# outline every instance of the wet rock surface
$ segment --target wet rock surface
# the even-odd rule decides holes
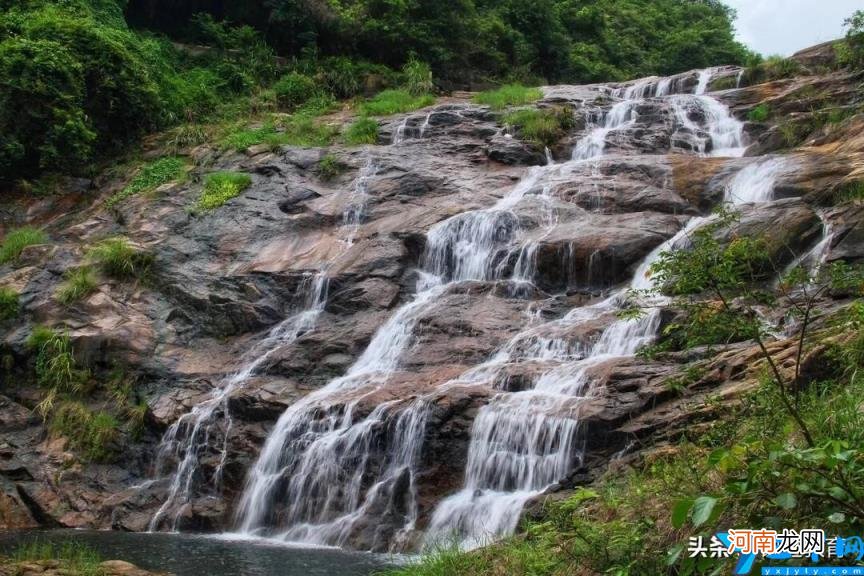
[[[0,283],[20,292],[21,318],[3,326],[3,353],[14,361],[13,380],[0,397],[0,522],[6,528],[45,525],[145,530],[171,492],[171,474],[155,474],[159,440],[171,425],[220,393],[230,376],[258,359],[254,372],[217,403],[198,457],[191,496],[173,503],[169,514],[184,531],[217,531],[233,528],[248,474],[281,415],[337,379],[349,377],[383,327],[416,299],[430,270],[438,265],[449,284],[413,314],[393,369],[333,394],[311,421],[316,425],[337,416],[357,424],[384,406],[389,410],[370,427],[368,453],[340,461],[339,482],[359,466],[369,470],[357,480],[365,495],[383,475],[389,500],[376,500],[340,543],[373,550],[416,546],[439,501],[462,488],[477,415],[504,394],[530,390],[556,363],[536,351],[551,342],[566,349],[568,362],[581,358],[617,319],[613,309],[575,323],[563,321],[571,310],[603,301],[613,290],[627,285],[646,256],[681,230],[692,216],[705,215],[722,200],[732,178],[762,154],[779,149],[770,128],[747,127],[751,148],[743,158],[714,157],[702,107],[657,96],[657,80],[633,109],[632,122],[606,134],[602,158],[568,162],[571,147],[598,126],[591,115],[609,109],[629,86],[547,86],[541,106],[569,106],[577,126],[555,150],[558,162],[513,202],[503,201],[546,161],[543,151],[504,132],[495,113],[462,100],[408,114],[402,144],[328,150],[350,169],[328,182],[314,171],[325,150],[251,151],[249,155],[204,150],[191,180],[153,198],[132,197],[110,214],[102,203],[120,184],[98,182],[75,193],[87,200],[60,224],[50,225],[51,245],[32,247],[17,262],[0,266]],[[716,389],[732,398],[744,388],[748,350],[744,347],[714,364],[714,376],[681,397],[664,384],[678,372],[679,361],[652,362],[614,355],[590,368],[590,396],[561,409],[581,423],[585,478],[600,469],[613,453],[708,417],[699,394]],[[67,330],[79,358],[103,371],[118,361],[136,374],[136,389],[149,406],[145,430],[136,438],[127,437],[113,462],[85,463],[32,412],[39,399],[25,378],[33,359],[24,342],[37,323]],[[822,135],[788,154],[792,168],[776,178],[773,202],[742,206],[740,219],[725,241],[739,235],[767,236],[771,261],[779,270],[811,249],[822,238],[824,221],[832,232],[826,260],[864,260],[864,212],[858,207],[826,210],[835,188],[863,169],[864,141]],[[140,283],[106,282],[80,303],[63,307],[52,297],[66,270],[81,263],[85,247],[99,238],[122,233],[155,256],[151,277]],[[832,74],[711,93],[740,118],[762,101],[788,114],[798,111],[795,95],[803,85],[831,91],[835,98],[850,98],[853,78]],[[481,210],[495,226],[487,268],[457,282],[460,242],[454,241],[432,261],[431,242],[452,217]],[[213,169],[241,170],[253,176],[251,188],[214,212],[196,215],[187,210],[201,192],[200,176]],[[415,473],[389,469],[401,410],[421,399],[427,412]],[[314,281],[323,271],[327,281],[316,319],[264,350],[258,349],[287,318],[309,308]],[[693,92],[700,79],[695,71],[670,79],[677,92]],[[390,142],[404,116],[383,121],[382,142]],[[490,377],[481,370],[503,350],[511,356]],[[290,512],[283,501],[274,505],[273,518],[283,519]],[[737,69],[722,69],[712,82],[736,77]]]

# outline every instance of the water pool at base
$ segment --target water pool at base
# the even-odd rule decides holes
[[[393,565],[392,558],[385,556],[344,551],[340,549],[300,547],[276,544],[260,540],[236,539],[220,536],[155,533],[134,533],[113,531],[49,530],[0,532],[0,554],[7,555],[19,546],[35,540],[59,543],[73,541],[83,543],[94,549],[106,560],[124,560],[147,570],[167,572],[181,576],[372,576]]]

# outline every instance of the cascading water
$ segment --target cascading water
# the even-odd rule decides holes
[[[227,445],[231,424],[230,412],[227,405],[229,397],[247,382],[274,351],[289,344],[313,327],[325,304],[327,288],[327,278],[325,274],[319,273],[309,277],[304,291],[307,295],[305,305],[298,311],[272,329],[268,335],[248,352],[241,368],[223,381],[204,402],[200,403],[170,426],[163,436],[157,454],[155,468],[157,477],[166,473],[174,466],[167,498],[150,521],[148,530],[156,531],[172,511],[170,530],[175,530],[183,507],[190,502],[194,490],[202,485],[208,485],[218,489],[227,451]],[[220,433],[223,437],[219,465],[208,480],[200,466],[200,459],[209,450],[213,450],[213,437]]]
[[[249,351],[241,368],[223,381],[204,402],[200,403],[170,426],[161,439],[155,465],[156,477],[171,473],[167,498],[151,519],[147,530],[156,531],[171,514],[170,530],[176,531],[178,519],[196,490],[208,486],[218,491],[227,454],[227,445],[232,422],[227,403],[232,394],[247,383],[257,370],[275,351],[288,345],[313,328],[326,303],[328,280],[326,268],[314,274],[310,274],[299,290],[306,295],[304,305],[295,313],[279,324],[259,343]],[[368,182],[378,169],[370,154],[356,179],[349,200],[344,210],[342,223],[346,247],[351,245],[366,210]],[[200,466],[201,457],[211,449],[216,434],[222,434],[220,463],[208,479]]]
[[[724,202],[735,205],[769,201],[773,199],[773,193],[777,178],[788,168],[786,159],[779,157],[767,157],[747,165],[735,174],[724,189]]]
[[[400,497],[395,485],[406,477],[410,495],[416,491],[414,473],[427,411],[422,400],[402,407],[393,402],[380,404],[366,416],[359,414],[362,400],[385,386],[389,376],[397,369],[400,357],[412,340],[414,326],[422,313],[455,282],[493,279],[504,272],[499,266],[511,249],[511,241],[518,227],[518,220],[509,209],[533,189],[546,167],[536,167],[492,208],[459,214],[434,226],[429,233],[416,297],[396,311],[377,332],[364,352],[344,376],[336,379],[323,388],[291,406],[278,420],[250,474],[238,511],[239,531],[248,534],[263,534],[312,543],[344,545],[352,535],[355,526],[367,521],[371,510],[392,509],[409,510],[402,516],[402,533],[410,532],[416,519],[416,504],[394,501]],[[382,452],[385,462],[372,463],[373,447],[389,437]],[[370,475],[377,478],[371,488],[363,484]],[[346,476],[343,471],[354,470]]]
[[[743,155],[746,149],[743,124],[731,115],[728,108],[713,97],[705,95],[708,86],[716,71],[710,68],[700,71],[694,94],[678,94],[681,83],[681,77],[651,78],[638,81],[629,87],[612,90],[612,96],[624,98],[615,104],[598,120],[596,110],[587,116],[589,130],[586,136],[579,140],[573,150],[572,156],[573,160],[587,160],[604,155],[607,138],[611,132],[627,129],[635,124],[638,118],[637,109],[647,98],[669,100],[677,127],[691,134],[694,141],[694,151],[704,155],[710,146],[712,156],[737,157]]]

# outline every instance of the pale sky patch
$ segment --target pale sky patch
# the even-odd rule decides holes
[[[785,56],[807,47],[826,41],[838,38],[844,35],[843,21],[858,9],[864,9],[863,0],[723,0],[726,4],[736,9],[739,17],[735,23],[738,39],[754,51],[767,55],[779,54]]]

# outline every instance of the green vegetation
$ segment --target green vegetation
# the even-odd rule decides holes
[[[494,110],[500,110],[509,106],[529,104],[539,99],[543,96],[541,91],[537,88],[530,88],[517,84],[509,84],[497,89],[483,92],[476,95],[474,99],[476,103],[489,106]]]
[[[41,414],[46,415],[52,411],[56,398],[63,394],[78,394],[84,391],[89,384],[89,371],[80,367],[76,361],[68,334],[64,333],[41,326],[36,326],[27,341],[28,348],[35,353],[35,371],[37,383],[48,392],[38,408]]]
[[[19,302],[18,293],[11,288],[4,286],[0,288],[0,322],[18,317],[19,309]]]
[[[767,103],[761,103],[749,111],[747,118],[752,122],[765,122],[769,118],[770,114],[770,108]]]
[[[435,88],[431,67],[426,63],[411,57],[407,63],[403,66],[402,70],[405,88],[411,94],[415,96],[421,96],[425,94],[431,94]]]
[[[280,107],[290,109],[303,105],[318,93],[318,87],[316,82],[313,78],[297,72],[292,72],[283,76],[273,85],[273,89]]]
[[[845,37],[846,56],[843,63],[856,67],[860,67],[864,66],[864,10],[858,10],[849,18],[844,23],[848,29]]]
[[[11,556],[12,561],[18,563],[54,560],[61,561],[63,570],[71,576],[101,576],[105,573],[99,564],[103,561],[98,553],[85,545],[72,541],[55,544],[37,539],[33,542],[21,545],[14,550]]]
[[[98,285],[95,274],[89,266],[82,266],[67,271],[65,275],[65,279],[56,292],[55,297],[58,301],[65,305],[70,305],[80,300],[95,291]]]
[[[351,124],[345,131],[343,137],[346,144],[351,145],[373,144],[377,143],[379,127],[378,122],[374,119],[366,117],[360,117]]]
[[[31,227],[24,227],[18,229],[12,230],[7,233],[0,248],[0,264],[7,263],[18,259],[24,248],[33,245],[44,244],[48,242],[48,237],[46,233],[38,229]]]
[[[132,246],[127,239],[120,236],[103,240],[90,248],[87,252],[87,259],[96,264],[103,273],[109,277],[124,280],[135,278],[142,278],[146,275],[153,260],[152,255]]]
[[[134,145],[146,133],[181,125],[167,140],[173,153],[206,140],[206,126],[283,110],[321,109],[321,103],[385,92],[362,106],[366,115],[386,115],[427,105],[435,88],[433,77],[445,88],[476,81],[541,83],[617,80],[656,73],[664,74],[721,63],[743,63],[750,53],[733,39],[730,10],[718,2],[692,2],[685,0],[588,0],[577,5],[570,0],[492,1],[460,0],[444,5],[426,0],[413,0],[384,10],[369,0],[327,2],[313,9],[296,0],[223,6],[217,14],[197,13],[209,6],[184,0],[155,8],[134,0],[128,4],[90,0],[6,2],[0,17],[0,175],[25,190],[34,188],[26,180],[55,173],[91,175],[100,163]]]
[[[244,190],[251,185],[252,179],[247,173],[227,172],[216,172],[208,175],[206,179],[204,189],[196,205],[196,209],[200,211],[207,211],[217,208],[221,206],[231,199],[237,196]]]
[[[573,128],[574,124],[573,115],[571,111],[565,108],[539,110],[535,109],[523,109],[505,115],[504,122],[509,125],[517,128],[519,136],[540,146],[551,146],[558,142],[565,134],[567,130]]]
[[[309,147],[321,147],[329,145],[338,133],[338,128],[328,124],[323,124],[314,117],[307,114],[298,113],[287,117],[280,117],[267,122],[257,128],[239,128],[230,131],[221,141],[221,146],[226,149],[233,149],[240,152],[245,151],[254,146],[263,144],[273,150],[285,145]]]
[[[144,166],[140,170],[122,190],[114,194],[105,204],[109,207],[113,206],[131,196],[151,191],[168,182],[181,179],[185,173],[185,162],[179,157],[164,157],[151,162]]]
[[[795,60],[774,55],[761,60],[757,58],[755,64],[746,68],[740,82],[745,86],[788,78],[801,74],[803,70],[802,66]]]
[[[116,419],[110,414],[104,411],[94,412],[82,403],[75,401],[65,401],[58,406],[53,414],[50,425],[50,429],[53,434],[67,438],[71,447],[82,454],[85,459],[95,462],[105,462],[110,460],[116,453],[112,446],[119,434],[119,425]]]
[[[346,166],[341,162],[332,154],[327,154],[319,160],[316,172],[322,180],[331,180],[346,170]]]
[[[864,198],[864,180],[854,180],[838,186],[834,193],[834,202],[837,204],[849,202],[861,202]]]
[[[407,112],[428,106],[434,103],[435,99],[432,95],[428,94],[415,95],[407,90],[402,90],[392,89],[383,91],[361,105],[360,110],[361,114],[376,116],[385,116]]]

